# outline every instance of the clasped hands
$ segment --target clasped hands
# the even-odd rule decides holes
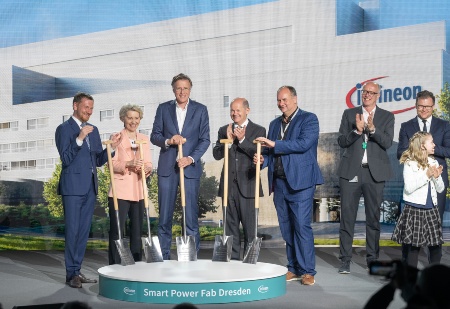
[[[186,139],[180,135],[175,135],[167,141],[168,146],[169,145],[175,145],[184,144],[186,140]],[[178,166],[179,168],[183,168],[188,166],[194,163],[194,160],[190,157],[183,157],[178,159],[177,160]]]
[[[146,163],[141,159],[137,158],[126,162],[126,167],[127,167],[129,171],[136,172],[134,173],[140,174],[142,170],[142,167],[144,167],[144,170],[146,177],[150,175],[152,171],[152,163]]]
[[[358,133],[358,134],[362,134],[364,130],[365,129],[366,129],[370,132],[373,132],[375,129],[375,127],[373,123],[373,112],[371,112],[368,117],[367,122],[368,123],[365,122],[363,114],[356,114],[356,129]]]
[[[232,123],[230,123],[227,128],[227,138],[232,140],[237,139],[238,141],[242,141],[245,138],[246,126],[242,127],[243,128],[237,127],[233,129],[234,124]]]
[[[443,166],[441,165],[437,166],[429,166],[426,173],[428,177],[428,178],[432,177],[436,179],[440,176],[443,170]]]

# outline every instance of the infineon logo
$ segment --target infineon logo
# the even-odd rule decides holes
[[[135,294],[135,290],[133,289],[127,288],[129,287],[124,287],[123,292],[128,295],[133,295]]]
[[[378,103],[387,103],[394,102],[407,101],[412,99],[415,100],[417,93],[421,91],[422,87],[417,85],[415,86],[410,86],[400,87],[392,89],[383,89],[383,86],[379,83],[381,87]],[[346,103],[349,108],[352,108],[361,105],[361,93],[362,87],[366,82],[370,81],[374,81],[385,78],[390,76],[382,76],[374,78],[358,83],[347,93],[346,98]],[[416,107],[414,106],[403,109],[391,111],[393,114],[397,114],[405,112],[411,110]],[[353,103],[351,98],[354,93],[357,101],[356,104]]]

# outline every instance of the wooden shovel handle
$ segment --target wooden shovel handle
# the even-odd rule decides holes
[[[259,190],[260,184],[260,164],[261,146],[262,142],[260,141],[254,140],[253,143],[255,143],[257,146],[257,150],[256,154],[257,154],[256,173],[255,178],[256,176],[255,183],[255,208],[258,209],[259,209],[259,202],[260,194]]]
[[[106,145],[108,160],[108,165],[110,173],[111,189],[112,187],[113,200],[114,208],[117,212],[118,210],[118,202],[115,187],[114,178],[114,174],[112,161],[111,148],[111,144],[114,143],[110,140],[107,140],[102,143],[105,145]]]
[[[229,153],[229,149],[228,145],[232,143],[234,141],[231,139],[222,139],[221,138],[220,143],[224,144],[224,179],[223,184],[224,182],[223,195],[223,207],[227,207],[228,185],[228,166],[229,164],[228,159]]]
[[[185,192],[184,173],[184,167],[180,167],[180,173],[179,171],[180,177],[180,192],[181,202],[181,206],[184,207],[186,206],[185,197]],[[184,158],[183,157],[183,151],[182,144],[178,144],[178,159]],[[185,139],[184,138],[183,143],[187,140]]]
[[[144,204],[145,208],[147,211],[147,216],[148,214],[149,205],[148,198],[147,187],[146,183],[145,170],[145,164],[143,164],[141,168],[142,178],[142,187],[144,199]],[[148,143],[144,140],[137,140],[136,142],[139,146],[140,159],[144,162],[144,152],[143,145]]]

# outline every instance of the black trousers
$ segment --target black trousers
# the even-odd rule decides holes
[[[142,243],[141,238],[143,226],[144,210],[144,204],[143,200],[137,201],[139,202],[118,199],[118,206],[122,238],[125,238],[125,230],[126,232],[125,224],[129,218],[129,229],[130,249],[135,261],[142,261]],[[121,260],[115,241],[119,239],[116,213],[114,207],[113,200],[110,196],[108,200],[109,213],[110,219],[109,242],[109,251],[108,249],[109,264],[120,264]]]
[[[244,245],[244,255],[249,243],[256,237],[255,232],[255,226],[256,222],[254,205],[255,199],[253,198],[247,198],[243,197],[239,190],[237,183],[232,182],[229,189],[227,213],[226,232],[226,236],[233,235],[233,242],[231,259],[236,260],[241,259],[241,243],[240,224],[242,224]]]
[[[360,199],[362,194],[364,201],[366,220],[366,249],[367,253],[366,258],[367,263],[378,258],[379,254],[380,222],[380,208],[383,196],[384,182],[376,182],[371,176],[369,168],[365,168],[361,167],[358,174],[358,181],[354,182],[341,178],[339,180],[341,196],[341,203],[340,226],[339,234],[340,240],[340,259],[343,261],[349,261],[352,257],[352,245],[354,234],[354,228]]]

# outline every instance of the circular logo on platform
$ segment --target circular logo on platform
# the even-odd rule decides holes
[[[258,287],[258,291],[261,293],[265,293],[269,291],[269,287],[262,285]]]
[[[136,291],[127,287],[123,287],[125,288],[123,290],[125,294],[130,295],[135,295],[136,292],[134,292]]]

